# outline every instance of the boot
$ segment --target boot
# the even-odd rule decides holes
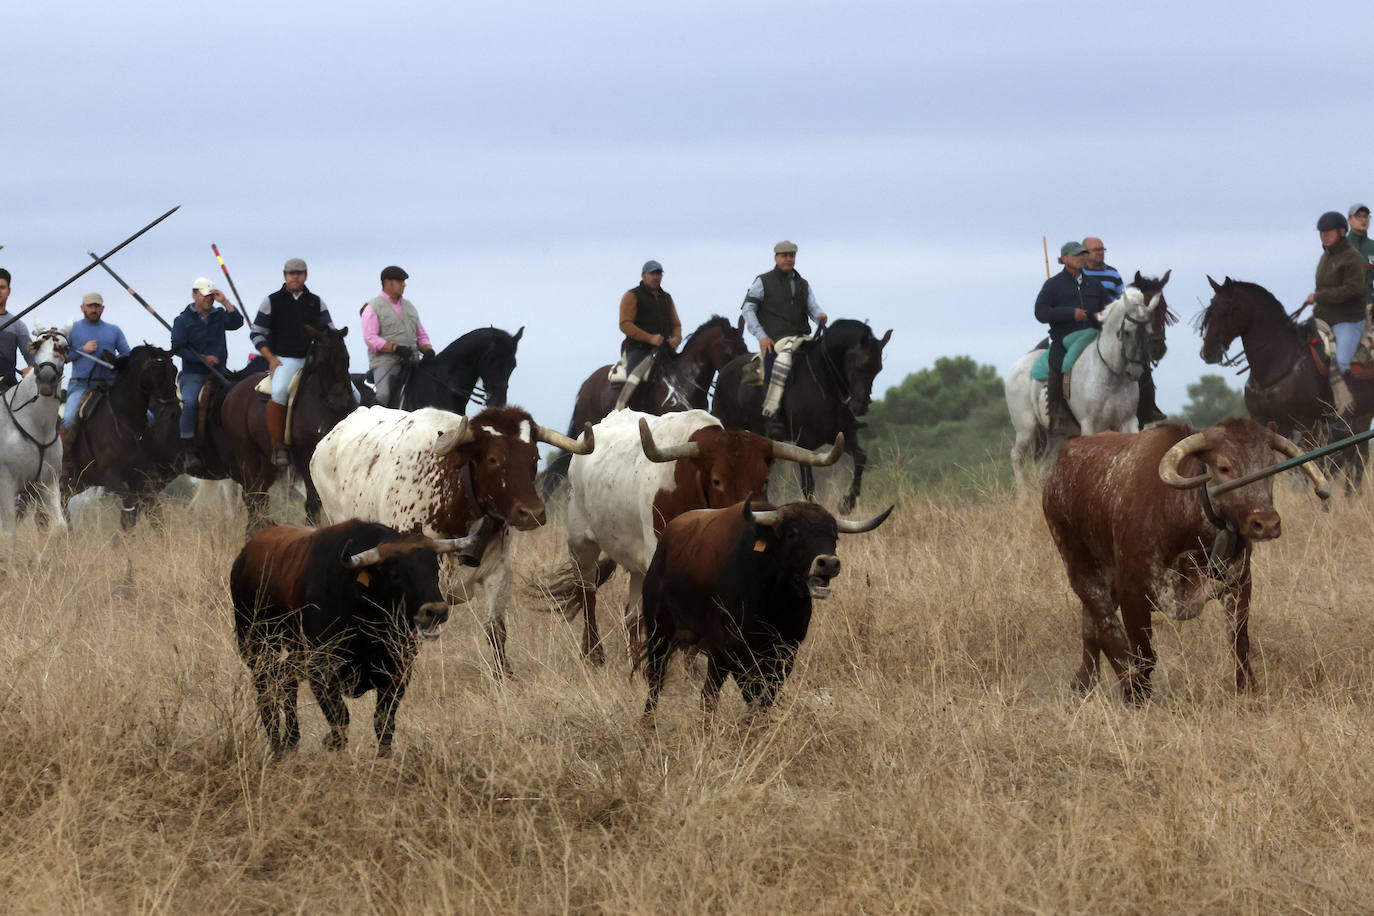
[[[1052,440],[1056,438],[1070,438],[1081,435],[1081,429],[1069,406],[1063,387],[1063,378],[1062,369],[1056,369],[1051,360],[1047,382],[1048,437]]]
[[[272,443],[272,464],[278,467],[288,467],[290,463],[290,454],[284,443],[286,420],[286,407],[268,399],[265,417],[268,433]]]
[[[203,454],[193,439],[183,439],[182,470],[184,474],[203,480],[209,473]]]
[[[498,530],[498,525],[495,519],[488,515],[484,515],[470,526],[468,537],[477,537],[476,541],[470,546],[458,551],[457,558],[463,566],[474,568],[480,566],[482,557],[493,536]]]
[[[1139,395],[1137,416],[1140,428],[1143,429],[1150,425],[1164,421],[1167,417],[1158,407],[1155,400],[1156,390],[1151,371],[1147,366],[1139,382]]]
[[[788,431],[783,421],[780,416],[775,414],[764,417],[764,434],[770,439],[784,442],[789,441]]]

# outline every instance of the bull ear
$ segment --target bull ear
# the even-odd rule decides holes
[[[472,441],[476,435],[469,428],[469,422],[467,416],[462,416],[454,427],[442,433],[433,447],[433,454],[439,457],[446,455],[462,445]]]

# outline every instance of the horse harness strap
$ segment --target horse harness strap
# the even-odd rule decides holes
[[[1125,345],[1128,323],[1140,326],[1148,324],[1149,320],[1148,313],[1146,319],[1136,320],[1127,311],[1123,316],[1123,321],[1118,330],[1116,336],[1118,341],[1121,345],[1122,361],[1123,365],[1121,370],[1114,369],[1103,356],[1100,349],[1102,334],[1098,335],[1094,342],[1098,357],[1113,376],[1123,376],[1130,378],[1129,369],[1133,364],[1141,367],[1141,375],[1150,362],[1148,355],[1142,360],[1133,359],[1127,353],[1127,349]]]
[[[37,482],[41,475],[44,457],[47,449],[53,446],[60,437],[61,425],[60,421],[56,424],[53,436],[48,442],[42,443],[23,426],[16,414],[39,399],[37,393],[17,408],[13,406],[13,402],[17,396],[17,385],[3,395],[0,399],[4,401],[8,414],[14,426],[20,433],[22,437],[38,447],[38,466],[32,482]]]

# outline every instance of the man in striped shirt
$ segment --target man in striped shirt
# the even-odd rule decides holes
[[[1082,272],[1084,276],[1095,278],[1107,290],[1109,302],[1120,298],[1124,289],[1124,283],[1121,274],[1113,267],[1105,263],[1105,248],[1101,239],[1094,237],[1086,237],[1082,243],[1087,252],[1087,260]]]

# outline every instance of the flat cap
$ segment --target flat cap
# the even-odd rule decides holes
[[[385,268],[381,271],[380,277],[382,281],[391,280],[395,280],[404,281],[408,279],[408,275],[403,269],[398,266],[393,265]]]
[[[103,305],[103,298],[101,294],[97,292],[91,292],[83,295],[81,304],[83,306],[99,304],[99,305]]]
[[[651,259],[645,262],[640,273],[645,273],[662,272],[663,268],[659,261]]]
[[[283,269],[283,273],[300,272],[307,272],[307,266],[305,261],[300,258],[290,258],[285,263]]]
[[[1069,241],[1062,245],[1060,251],[1060,256],[1070,256],[1084,253],[1087,249],[1078,241]]]
[[[796,244],[786,239],[775,244],[774,249],[775,254],[795,253],[799,250]]]

